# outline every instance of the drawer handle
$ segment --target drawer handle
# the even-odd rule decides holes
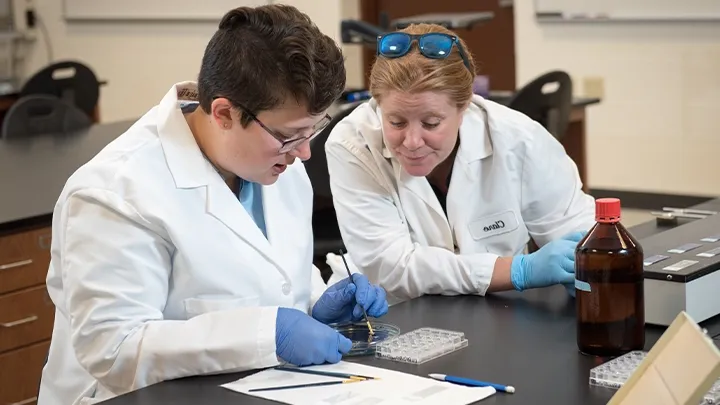
[[[5,270],[13,268],[15,268],[28,265],[33,263],[33,259],[26,259],[28,260],[24,260],[16,262],[0,265],[0,270]]]
[[[11,328],[17,326],[29,323],[36,321],[38,317],[34,315],[28,317],[14,321],[10,322],[2,323],[0,323],[0,326],[7,328]]]
[[[35,402],[39,398],[35,397],[31,397],[33,398],[30,398],[23,400],[22,401],[9,404],[10,405],[26,405]]]

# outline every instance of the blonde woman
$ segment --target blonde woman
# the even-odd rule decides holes
[[[475,64],[462,39],[441,26],[420,24],[382,36],[378,42],[378,55],[370,76],[371,100],[359,107],[336,126],[325,144],[334,203],[342,235],[353,264],[373,282],[382,285],[395,302],[428,294],[485,294],[493,291],[518,290],[562,284],[574,295],[574,247],[594,222],[594,199],[583,192],[576,166],[559,143],[542,126],[521,113],[472,94]],[[530,238],[541,248],[530,255],[523,252]]]

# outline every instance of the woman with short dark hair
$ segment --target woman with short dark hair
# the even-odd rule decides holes
[[[285,362],[302,365],[336,362],[351,348],[351,342],[327,324],[359,320],[365,310],[369,316],[382,316],[388,311],[384,291],[359,274],[326,288],[312,262],[312,189],[303,165],[296,161],[310,158],[309,140],[330,121],[326,111],[345,88],[344,60],[338,46],[295,7],[273,5],[254,8],[243,7],[228,12],[205,50],[198,81],[174,84],[161,102],[68,179],[53,215],[52,257],[47,280],[48,292],[57,309],[48,361],[44,369],[38,403],[42,405],[84,404],[100,401],[165,380],[187,376],[262,368]]]

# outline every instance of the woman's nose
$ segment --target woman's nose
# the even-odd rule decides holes
[[[422,132],[416,128],[409,128],[405,131],[403,145],[406,149],[411,150],[416,150],[422,147],[424,143],[422,136]]]
[[[288,154],[294,158],[296,157],[302,161],[310,160],[311,155],[310,142],[306,141],[301,143],[291,150]]]

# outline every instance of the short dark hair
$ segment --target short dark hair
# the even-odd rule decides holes
[[[276,108],[288,97],[293,97],[299,102],[304,102],[310,114],[320,114],[339,98],[345,88],[346,74],[342,52],[333,39],[321,32],[308,16],[292,6],[275,4],[256,7],[240,7],[227,12],[219,24],[219,28],[206,47],[198,79],[198,94],[200,106],[206,113],[210,112],[213,98],[226,97],[241,113],[241,124],[247,126],[252,119],[243,112],[241,106],[256,115],[262,111]]]

